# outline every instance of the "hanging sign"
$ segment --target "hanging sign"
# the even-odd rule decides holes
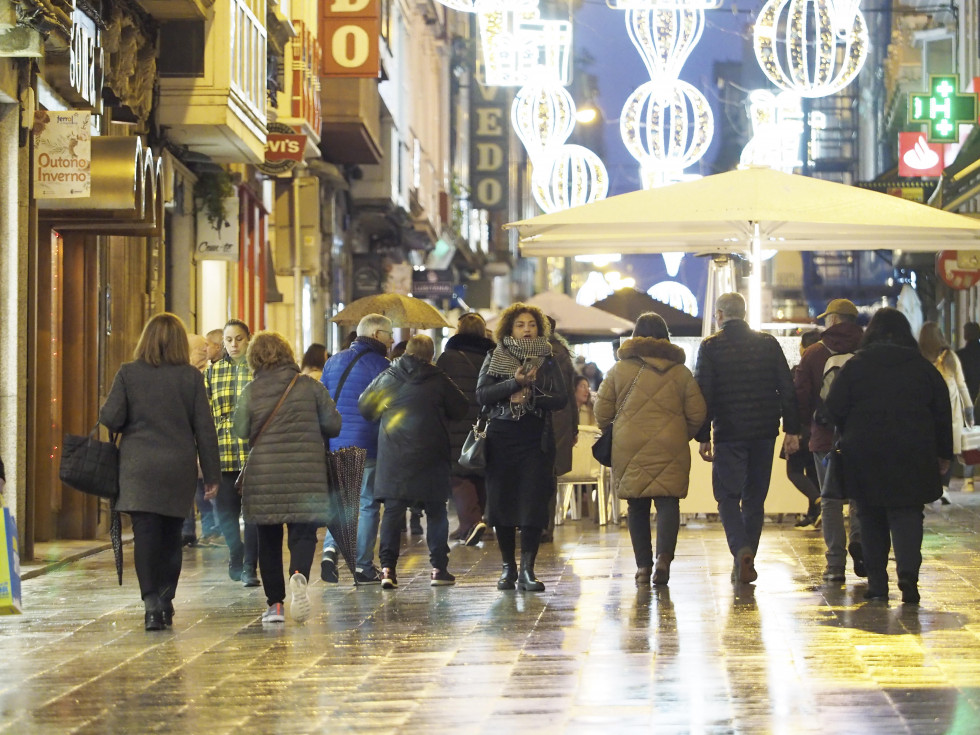
[[[320,30],[318,35],[324,44],[322,55],[322,77],[356,77],[377,78],[380,71],[379,39],[380,35],[380,0],[320,0]]]
[[[297,133],[295,129],[282,123],[272,122],[267,124],[265,159],[263,163],[256,166],[262,172],[273,176],[286,173],[292,170],[304,157],[307,139],[305,135]]]
[[[925,134],[919,132],[904,132],[899,134],[899,159],[898,172],[901,177],[939,177],[942,173],[944,162],[943,144],[934,144],[927,142]]]
[[[223,218],[220,222],[214,219],[203,206],[197,211],[196,222],[196,232],[197,238],[196,255],[199,260],[216,260],[239,261],[239,216],[240,202],[237,196],[223,198]]]
[[[909,98],[909,109],[908,118],[910,123],[924,123],[927,127],[927,139],[929,143],[942,143],[957,142],[959,124],[976,124],[978,114],[977,93],[959,93],[957,76],[951,75],[931,75],[930,80],[929,91],[925,93],[910,93]]]
[[[471,206],[476,209],[503,210],[508,207],[508,160],[510,104],[510,95],[505,87],[486,87],[475,81],[471,84],[470,105],[470,162]]]
[[[451,270],[426,269],[422,271],[414,271],[412,279],[412,296],[425,299],[448,298],[453,295],[454,284]]]
[[[980,282],[980,263],[977,258],[970,258],[974,251],[964,251],[961,258],[960,251],[948,250],[938,252],[936,260],[936,273],[946,285],[955,290],[963,290],[971,287]]]
[[[33,130],[34,142],[34,194],[37,199],[54,198],[88,198],[91,194],[91,137],[90,132],[91,112],[71,111],[61,112],[40,110],[35,113]]]

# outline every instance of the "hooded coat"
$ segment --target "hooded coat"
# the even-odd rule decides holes
[[[311,377],[301,375],[267,427],[262,429],[290,382],[299,372],[298,366],[292,364],[257,372],[255,379],[246,385],[239,399],[234,416],[233,433],[251,443],[242,492],[242,507],[245,520],[257,524],[270,525],[292,522],[326,524],[328,514],[327,477],[325,450],[328,439],[340,434],[341,417],[325,388]]]
[[[914,348],[882,343],[877,343],[861,349],[844,365],[832,384],[826,403],[827,409],[841,433],[840,445],[846,495],[864,505],[880,507],[908,507],[933,502],[942,495],[942,479],[938,467],[938,458],[951,459],[953,454],[950,399],[946,385],[938,370]]]
[[[447,341],[445,348],[436,363],[453,381],[468,399],[468,409],[464,417],[450,422],[450,452],[453,476],[465,476],[474,474],[460,467],[458,461],[464,442],[480,412],[480,405],[476,398],[476,388],[480,369],[486,356],[495,346],[493,340],[476,335],[464,334],[456,334]]]
[[[341,351],[328,358],[321,376],[321,382],[326,388],[343,418],[343,425],[339,435],[329,444],[332,451],[351,446],[367,449],[367,460],[374,460],[377,454],[378,438],[378,426],[376,422],[365,421],[358,410],[358,398],[371,381],[390,365],[385,344],[366,336],[358,336],[349,348]],[[337,388],[344,373],[355,359],[357,360],[348,374],[338,397]]]
[[[357,407],[367,422],[380,421],[375,491],[378,500],[397,499],[418,502],[447,501],[450,495],[450,423],[465,416],[469,405],[465,395],[441,368],[410,355],[403,355],[372,381],[360,396]]]
[[[684,364],[685,356],[683,349],[667,340],[644,337],[626,339],[618,353],[620,359],[606,375],[597,394],[594,410],[600,429],[609,424],[620,410],[613,429],[612,470],[614,486],[619,498],[687,497],[688,492],[691,458],[689,443],[704,422],[707,415],[706,404],[694,376]],[[636,382],[627,402],[626,398],[635,377]]]

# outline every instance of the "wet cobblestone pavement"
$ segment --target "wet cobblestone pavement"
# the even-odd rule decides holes
[[[352,586],[344,569],[339,585],[312,584],[313,617],[307,624],[261,625],[264,594],[227,580],[225,548],[188,549],[171,632],[145,633],[129,546],[124,587],[116,586],[111,552],[99,553],[24,582],[25,615],[0,619],[0,733],[451,733],[980,733],[980,498],[954,492],[954,505],[927,509],[921,607],[903,606],[893,585],[889,604],[863,602],[865,584],[850,573],[846,585],[822,585],[823,547],[819,531],[794,529],[791,521],[766,524],[758,559],[759,582],[735,587],[729,582],[731,562],[719,523],[691,518],[682,530],[669,588],[638,591],[626,527],[598,527],[587,520],[566,523],[543,549],[536,570],[548,588],[543,594],[496,591],[499,561],[492,538],[481,548],[453,547],[449,566],[459,580],[455,587],[430,588],[424,542],[406,537],[397,590]]]

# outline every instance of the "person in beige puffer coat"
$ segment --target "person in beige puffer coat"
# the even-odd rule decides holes
[[[703,396],[690,370],[684,365],[685,353],[680,347],[670,343],[667,325],[658,314],[644,313],[638,318],[631,338],[624,341],[618,353],[620,360],[609,372],[598,390],[594,410],[599,427],[603,428],[615,420],[612,454],[613,481],[618,497],[627,499],[629,530],[637,566],[636,585],[649,585],[652,573],[654,584],[667,584],[679,528],[679,500],[687,496],[691,463],[689,443],[705,420],[707,411]],[[654,569],[650,524],[651,500],[657,511],[657,555]]]

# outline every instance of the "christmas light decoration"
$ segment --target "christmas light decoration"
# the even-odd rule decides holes
[[[768,90],[754,90],[749,94],[750,118],[753,130],[753,136],[743,149],[740,159],[740,167],[763,166],[790,173],[804,162],[800,159],[800,142],[804,127],[801,96],[794,92],[782,91],[777,95]]]
[[[607,0],[607,5],[614,10],[626,10],[672,9],[703,10],[717,9],[722,5],[721,0]]]
[[[699,312],[698,302],[696,297],[687,286],[675,281],[663,281],[651,287],[647,292],[651,297],[674,308],[696,317]]]
[[[571,96],[559,83],[550,84],[530,84],[521,88],[517,93],[512,104],[511,120],[516,132],[532,160],[548,157],[566,142],[575,126],[575,105]]]
[[[608,193],[608,175],[602,160],[592,151],[580,145],[563,145],[550,157],[534,163],[532,182],[532,192],[536,202],[544,212],[549,213],[585,204],[605,198]]]
[[[521,86],[531,81],[554,81],[562,85],[569,84],[571,75],[572,27],[569,21],[540,20],[538,11],[536,7],[529,10],[496,10],[489,12],[479,12],[478,17],[484,61],[484,85],[489,86]]]
[[[852,82],[863,66],[867,56],[869,37],[866,23],[856,0],[767,0],[754,27],[754,50],[763,72],[776,86],[811,98],[829,95],[842,89]]]
[[[664,77],[677,78],[683,65],[702,35],[704,24],[704,11],[698,10],[676,9],[672,10],[658,9],[643,11],[631,11],[626,14],[626,22],[629,38],[642,57],[652,80]]]

